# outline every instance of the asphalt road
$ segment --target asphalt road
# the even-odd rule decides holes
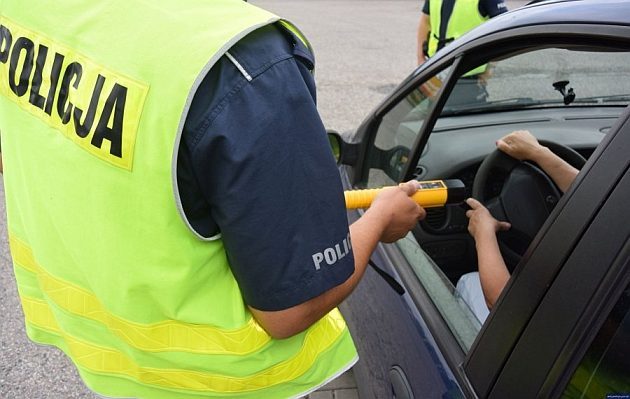
[[[342,133],[351,133],[369,112],[413,70],[415,65],[415,36],[421,1],[415,0],[253,0],[252,3],[275,12],[292,21],[302,29],[313,45],[317,60],[318,107],[325,125]],[[36,398],[41,399],[98,398],[79,379],[75,369],[63,354],[56,349],[35,345],[26,338],[23,326],[23,317],[17,296],[8,247],[4,201],[0,201],[1,212],[0,235],[0,399]],[[510,9],[523,5],[527,1],[507,0]],[[4,187],[0,181],[0,196],[4,199]]]

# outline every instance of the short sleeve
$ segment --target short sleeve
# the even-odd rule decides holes
[[[425,0],[423,7],[422,12],[427,15],[430,15],[430,0]]]
[[[194,182],[192,192],[197,191],[197,203],[206,203],[210,218],[220,232],[231,268],[246,302],[254,308],[270,311],[285,309],[309,300],[342,283],[354,272],[354,263],[340,177],[330,149],[325,130],[316,108],[313,77],[308,69],[310,52],[298,41],[287,40],[286,32],[268,28],[259,31],[229,51],[229,56],[209,80],[215,83],[201,87],[210,90],[225,79],[232,82],[222,89],[223,94],[192,116],[183,151],[189,152],[189,180]]]

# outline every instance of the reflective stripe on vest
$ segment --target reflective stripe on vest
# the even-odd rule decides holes
[[[59,336],[65,340],[72,356],[79,365],[95,372],[127,374],[142,382],[151,382],[166,387],[190,389],[196,391],[233,392],[256,390],[263,386],[280,384],[304,373],[316,359],[318,352],[310,349],[309,341],[317,340],[321,350],[330,349],[343,334],[345,325],[340,313],[335,309],[305,334],[305,343],[294,356],[277,365],[253,375],[238,378],[231,376],[197,372],[183,369],[162,369],[143,367],[117,349],[95,344],[75,337],[61,329],[57,323],[54,308],[58,312],[66,312],[102,323],[131,346],[146,351],[184,351],[213,354],[245,354],[249,351],[260,350],[270,339],[254,322],[237,331],[222,331],[205,326],[188,325],[172,321],[154,325],[143,325],[122,320],[106,312],[91,294],[49,275],[36,263],[28,246],[11,235],[10,242],[11,252],[16,266],[34,275],[46,300],[32,297],[25,293],[20,293],[26,319],[31,326]],[[252,339],[246,336],[250,334],[259,337]]]
[[[240,0],[187,0],[185,7],[174,2],[83,2],[57,1],[43,13],[32,12],[41,2],[5,0],[0,11],[0,129],[2,136],[5,192],[12,259],[29,337],[36,342],[58,346],[71,358],[88,387],[105,396],[169,399],[212,397],[281,398],[304,395],[348,368],[356,361],[356,352],[343,318],[336,309],[305,332],[284,340],[272,340],[251,316],[230,269],[222,240],[203,241],[189,229],[176,203],[175,168],[179,137],[192,95],[210,67],[235,43],[256,28],[278,21],[278,17]]]

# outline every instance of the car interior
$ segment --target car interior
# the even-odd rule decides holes
[[[630,52],[626,49],[577,44],[535,46],[530,44],[512,49],[485,62],[483,78],[467,76],[455,63],[445,65],[437,74],[421,81],[384,113],[370,140],[363,174],[357,187],[372,188],[395,184],[409,177],[419,180],[458,179],[465,184],[468,196],[478,198],[498,220],[510,214],[511,229],[498,235],[501,252],[511,273],[547,217],[561,200],[562,194],[540,168],[530,162],[506,161],[494,145],[498,139],[516,130],[528,130],[543,144],[578,169],[582,167],[630,101],[630,81],[619,76],[630,76]],[[418,224],[411,235],[397,243],[438,308],[465,349],[469,348],[483,321],[476,320],[458,296],[454,288],[462,275],[477,270],[475,244],[467,230],[466,207],[458,204],[428,209],[426,218]]]

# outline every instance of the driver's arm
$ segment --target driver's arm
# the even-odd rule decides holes
[[[472,208],[465,213],[469,220],[468,229],[475,241],[478,261],[479,277],[486,304],[489,309],[493,307],[510,277],[510,274],[501,255],[496,236],[496,231],[507,230],[511,227],[508,222],[497,221],[481,203],[473,198],[469,198],[465,202]]]
[[[498,140],[496,144],[498,149],[519,160],[529,160],[534,162],[540,166],[549,176],[560,189],[563,193],[567,191],[577,175],[580,172],[554,153],[548,148],[540,144],[534,136],[528,131],[523,130],[521,131],[515,131]]]

